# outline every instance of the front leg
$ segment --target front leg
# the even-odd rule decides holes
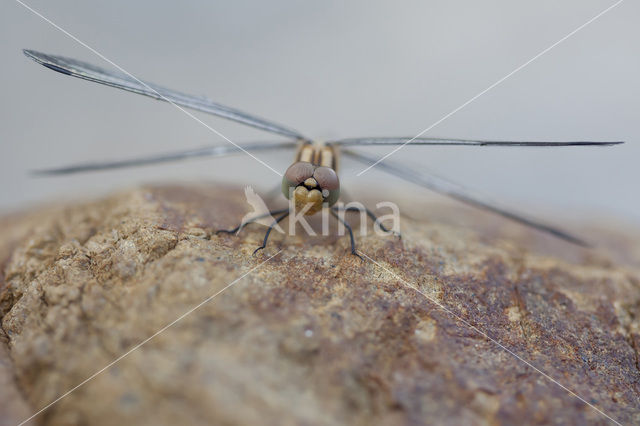
[[[330,211],[333,216],[340,222],[345,226],[349,233],[351,246],[351,254],[356,256],[360,258],[360,259],[364,261],[364,259],[357,253],[353,232],[351,226],[342,218],[335,212],[334,208],[333,207]]]
[[[289,215],[289,209],[286,209],[284,214],[276,219],[267,230],[263,241],[263,244],[259,247],[253,252],[254,255],[260,250],[265,248],[268,240],[268,238],[271,232],[276,225]]]
[[[222,229],[216,231],[216,234],[223,233],[232,234],[240,232],[245,226],[258,220],[266,217],[278,215],[288,211],[288,208],[285,209],[275,210],[257,216],[245,222],[240,223],[237,227],[228,230]]]
[[[371,210],[366,207],[364,207],[366,213],[369,218],[375,223],[377,223],[384,232],[391,233],[401,239],[401,233],[391,230],[387,228],[380,222],[378,218]],[[355,212],[353,211],[361,212],[360,208],[356,207],[350,207],[346,208],[338,207],[333,208],[337,210],[342,210],[346,212]]]

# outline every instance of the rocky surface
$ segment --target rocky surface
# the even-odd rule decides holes
[[[491,217],[455,207],[412,204],[402,222],[403,240],[374,236],[358,237],[359,248],[378,264],[349,255],[348,238],[274,235],[267,249],[252,257],[264,234],[264,226],[247,227],[240,236],[212,234],[214,229],[234,226],[246,212],[242,189],[203,185],[141,188],[96,201],[68,206],[47,207],[0,220],[0,413],[0,425],[19,423],[233,282],[234,284],[35,417],[31,424],[121,425],[126,424],[513,424],[606,424],[612,421],[474,330],[478,328],[620,423],[640,424],[640,237],[590,229],[588,235],[602,244],[595,251],[576,248]]]

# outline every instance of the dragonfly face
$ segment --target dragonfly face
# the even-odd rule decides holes
[[[332,167],[308,161],[297,161],[288,168],[283,177],[282,184],[282,192],[287,199],[293,198],[295,209],[302,212],[306,207],[305,215],[310,215],[314,214],[321,210],[324,206],[330,207],[334,205],[338,200],[340,192],[340,186],[339,179],[336,172]],[[311,148],[317,151],[324,148]]]

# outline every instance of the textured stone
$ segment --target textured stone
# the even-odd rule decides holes
[[[640,423],[640,247],[637,235],[587,228],[587,237],[600,243],[597,250],[580,249],[460,206],[411,203],[402,219],[403,240],[373,235],[357,238],[361,250],[381,266],[350,256],[347,238],[274,235],[267,249],[252,257],[264,234],[264,226],[247,227],[239,236],[212,234],[217,228],[234,226],[246,212],[242,189],[205,185],[140,188],[89,203],[48,207],[0,220],[0,311],[3,335],[0,340],[0,416],[6,424],[17,424],[246,273],[243,278],[33,419],[41,424],[420,424],[609,423],[603,416],[468,326],[472,324],[623,424]],[[283,248],[282,252],[252,272],[248,272]],[[399,277],[420,290],[424,295],[410,289]]]

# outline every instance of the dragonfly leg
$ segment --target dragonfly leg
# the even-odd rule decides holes
[[[364,206],[367,216],[375,223],[377,223],[384,232],[391,233],[401,239],[401,233],[391,230],[387,228],[380,222],[378,218],[371,210]],[[355,212],[353,211],[361,212],[360,208],[356,207],[351,207],[345,208],[335,207],[335,209],[342,210],[346,212]]]
[[[262,245],[256,249],[253,253],[254,255],[260,250],[265,248],[268,240],[268,238],[271,232],[276,225],[289,215],[289,211],[290,210],[286,209],[284,214],[283,214],[274,221],[269,227],[266,232]]]
[[[331,214],[339,221],[345,226],[349,233],[351,246],[351,254],[356,256],[360,258],[360,259],[364,261],[364,259],[357,253],[352,229],[350,225],[342,218],[336,213],[334,209],[331,209]]]
[[[283,209],[275,210],[256,216],[245,222],[240,223],[237,227],[228,230],[222,229],[216,231],[216,234],[222,233],[233,234],[238,232],[241,230],[247,225],[256,221],[263,218],[280,214],[288,211],[288,207],[287,209]]]

